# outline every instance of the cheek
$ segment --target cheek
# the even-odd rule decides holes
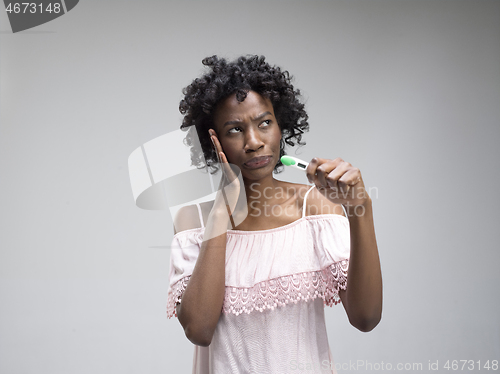
[[[280,149],[281,138],[282,140],[282,134],[280,129],[278,129],[273,135],[273,141],[278,149],[279,147]]]

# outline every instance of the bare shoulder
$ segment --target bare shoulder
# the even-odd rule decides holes
[[[174,218],[174,234],[187,230],[202,227],[199,218],[198,209],[196,205],[188,205],[190,206],[185,206],[179,209]]]
[[[187,205],[178,210],[174,218],[174,234],[184,231],[194,229],[201,227],[200,219],[198,212],[198,207],[195,205]]]
[[[307,197],[306,216],[312,215],[335,214],[345,216],[344,210],[341,204],[337,204],[332,202],[321,193],[317,188],[313,188],[309,193]]]
[[[202,227],[202,223],[200,219],[198,208],[196,205],[189,205],[183,207],[179,209],[174,219],[174,234],[190,229],[194,229]],[[202,212],[203,220],[203,225],[205,223],[212,208],[214,201],[200,203],[200,207]]]

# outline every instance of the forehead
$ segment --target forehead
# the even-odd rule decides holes
[[[236,98],[236,94],[231,95],[219,103],[216,108],[214,114],[214,124],[219,127],[228,121],[233,121],[237,120],[244,121],[258,116],[265,112],[269,111],[274,115],[273,105],[270,100],[253,91],[249,91],[244,101],[240,103]]]

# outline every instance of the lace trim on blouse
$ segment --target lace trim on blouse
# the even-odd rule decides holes
[[[296,303],[300,301],[307,301],[319,298],[323,299],[325,305],[332,306],[340,303],[339,291],[347,288],[347,274],[349,261],[347,259],[335,263],[322,270],[289,275],[261,282],[251,287],[238,287],[226,286],[225,296],[221,313],[238,315],[244,313],[248,314],[255,310],[262,312],[267,309],[271,309],[291,303]],[[174,283],[168,292],[167,317],[177,316],[175,308],[180,301],[191,276],[187,276]]]

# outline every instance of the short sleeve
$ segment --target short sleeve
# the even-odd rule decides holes
[[[176,305],[180,303],[183,294],[198,258],[201,245],[203,238],[203,234],[201,229],[195,229],[191,230],[187,230],[175,235],[172,241],[171,247],[169,285],[167,305],[167,317],[170,318],[176,316]]]
[[[317,257],[320,259],[320,263],[323,264],[322,269],[326,265],[324,276],[327,286],[324,295],[325,305],[332,306],[340,302],[339,291],[347,289],[347,278],[349,265],[350,251],[350,228],[348,218],[338,215],[331,215],[329,216],[318,216],[310,221],[310,234],[313,242]]]
[[[339,215],[329,215],[324,217],[320,215],[310,220],[310,227],[309,225],[311,240],[313,241],[316,252],[322,263],[334,263],[346,260],[348,262],[350,255],[350,227],[348,219],[346,217]]]

